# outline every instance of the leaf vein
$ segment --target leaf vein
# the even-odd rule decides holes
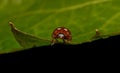
[[[120,16],[120,12],[119,12],[114,15],[109,19],[105,22],[101,28],[102,29],[109,25],[110,23]]]

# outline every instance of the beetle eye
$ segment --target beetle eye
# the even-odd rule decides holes
[[[58,37],[63,38],[65,36],[62,34],[58,34]]]

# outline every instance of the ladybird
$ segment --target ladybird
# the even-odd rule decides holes
[[[57,42],[59,41],[57,40],[58,38],[63,40],[64,43],[70,43],[70,42],[72,39],[71,33],[69,29],[64,27],[59,27],[55,29],[52,34],[52,44],[56,43]]]

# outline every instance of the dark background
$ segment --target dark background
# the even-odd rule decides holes
[[[23,62],[27,61],[38,60],[44,57],[45,58],[52,57],[56,58],[61,57],[61,56],[65,58],[65,57],[68,58],[66,57],[71,57],[75,56],[73,57],[83,56],[88,55],[86,56],[93,55],[102,55],[106,53],[106,54],[110,53],[108,54],[114,54],[112,53],[118,52],[118,51],[120,47],[120,35],[116,36],[113,36],[106,39],[101,39],[94,41],[90,43],[86,43],[75,45],[68,45],[60,44],[56,44],[52,46],[47,46],[32,48],[31,49],[17,52],[5,54],[0,55],[0,59],[6,61],[10,61],[8,60],[15,61],[17,60],[18,61],[22,60]]]

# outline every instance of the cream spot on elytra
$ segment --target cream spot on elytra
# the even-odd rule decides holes
[[[61,28],[57,28],[57,30],[61,30]]]
[[[68,29],[64,28],[65,31],[68,31]]]

